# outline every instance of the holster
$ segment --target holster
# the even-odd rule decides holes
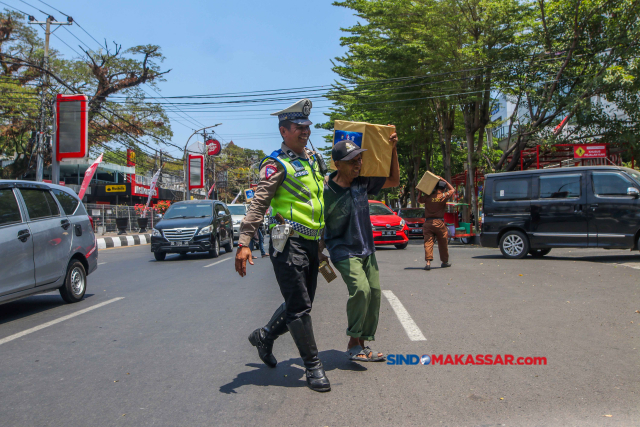
[[[272,244],[277,257],[277,253],[282,253],[286,244],[288,239],[292,233],[292,226],[289,224],[280,224],[274,226],[271,230],[271,236]]]

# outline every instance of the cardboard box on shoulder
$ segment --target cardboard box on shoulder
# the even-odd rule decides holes
[[[360,175],[367,177],[389,177],[390,173],[392,150],[392,145],[389,141],[390,136],[396,131],[394,126],[390,126],[371,124],[364,122],[353,122],[336,120],[334,126],[334,144],[342,140],[350,140],[360,147],[366,149],[362,154],[363,161]],[[335,170],[335,165],[332,159],[331,166]]]
[[[416,187],[419,190],[428,195],[432,193],[439,181],[439,178],[434,174],[428,171],[427,170]]]

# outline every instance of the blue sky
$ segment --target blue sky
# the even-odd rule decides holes
[[[172,70],[160,87],[163,96],[239,92],[330,85],[336,77],[331,70],[331,59],[344,53],[344,48],[340,47],[341,28],[355,24],[357,19],[350,10],[333,6],[330,0],[317,0],[297,2],[235,1],[101,0],[43,0],[72,17],[97,40],[115,41],[125,48],[142,44],[159,44],[166,58],[162,68]],[[259,148],[269,152],[279,146],[277,122],[269,113],[287,107],[293,100],[274,104],[244,107],[243,110],[261,110],[249,112],[188,112],[189,117],[205,125],[224,123],[215,129],[224,142],[231,141],[245,148]],[[171,112],[171,117],[183,123],[172,120],[173,142],[181,146],[197,126],[178,114]],[[328,111],[329,100],[316,100],[310,119],[315,123],[326,121],[322,113]],[[4,1],[43,20],[45,16],[18,0]],[[53,36],[50,45],[69,56],[78,56]],[[77,50],[78,41],[62,29],[55,34]],[[25,0],[30,4],[54,15],[59,21],[65,18],[36,0]],[[97,45],[76,26],[70,31],[90,46]],[[326,133],[312,128],[312,141],[317,145],[325,145],[319,136]],[[179,150],[172,149],[172,154],[177,155]]]

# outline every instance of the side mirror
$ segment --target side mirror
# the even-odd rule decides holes
[[[640,191],[634,187],[629,187],[627,190],[627,195],[634,196],[632,197],[636,198],[640,197]]]
[[[394,215],[398,216],[398,212],[395,212],[394,210]]]

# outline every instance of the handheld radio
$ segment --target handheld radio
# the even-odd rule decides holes
[[[316,154],[315,155],[316,161],[318,162],[318,166],[322,176],[325,176],[328,171],[328,169],[322,155],[317,152],[310,139],[309,142],[310,143],[313,150]]]

